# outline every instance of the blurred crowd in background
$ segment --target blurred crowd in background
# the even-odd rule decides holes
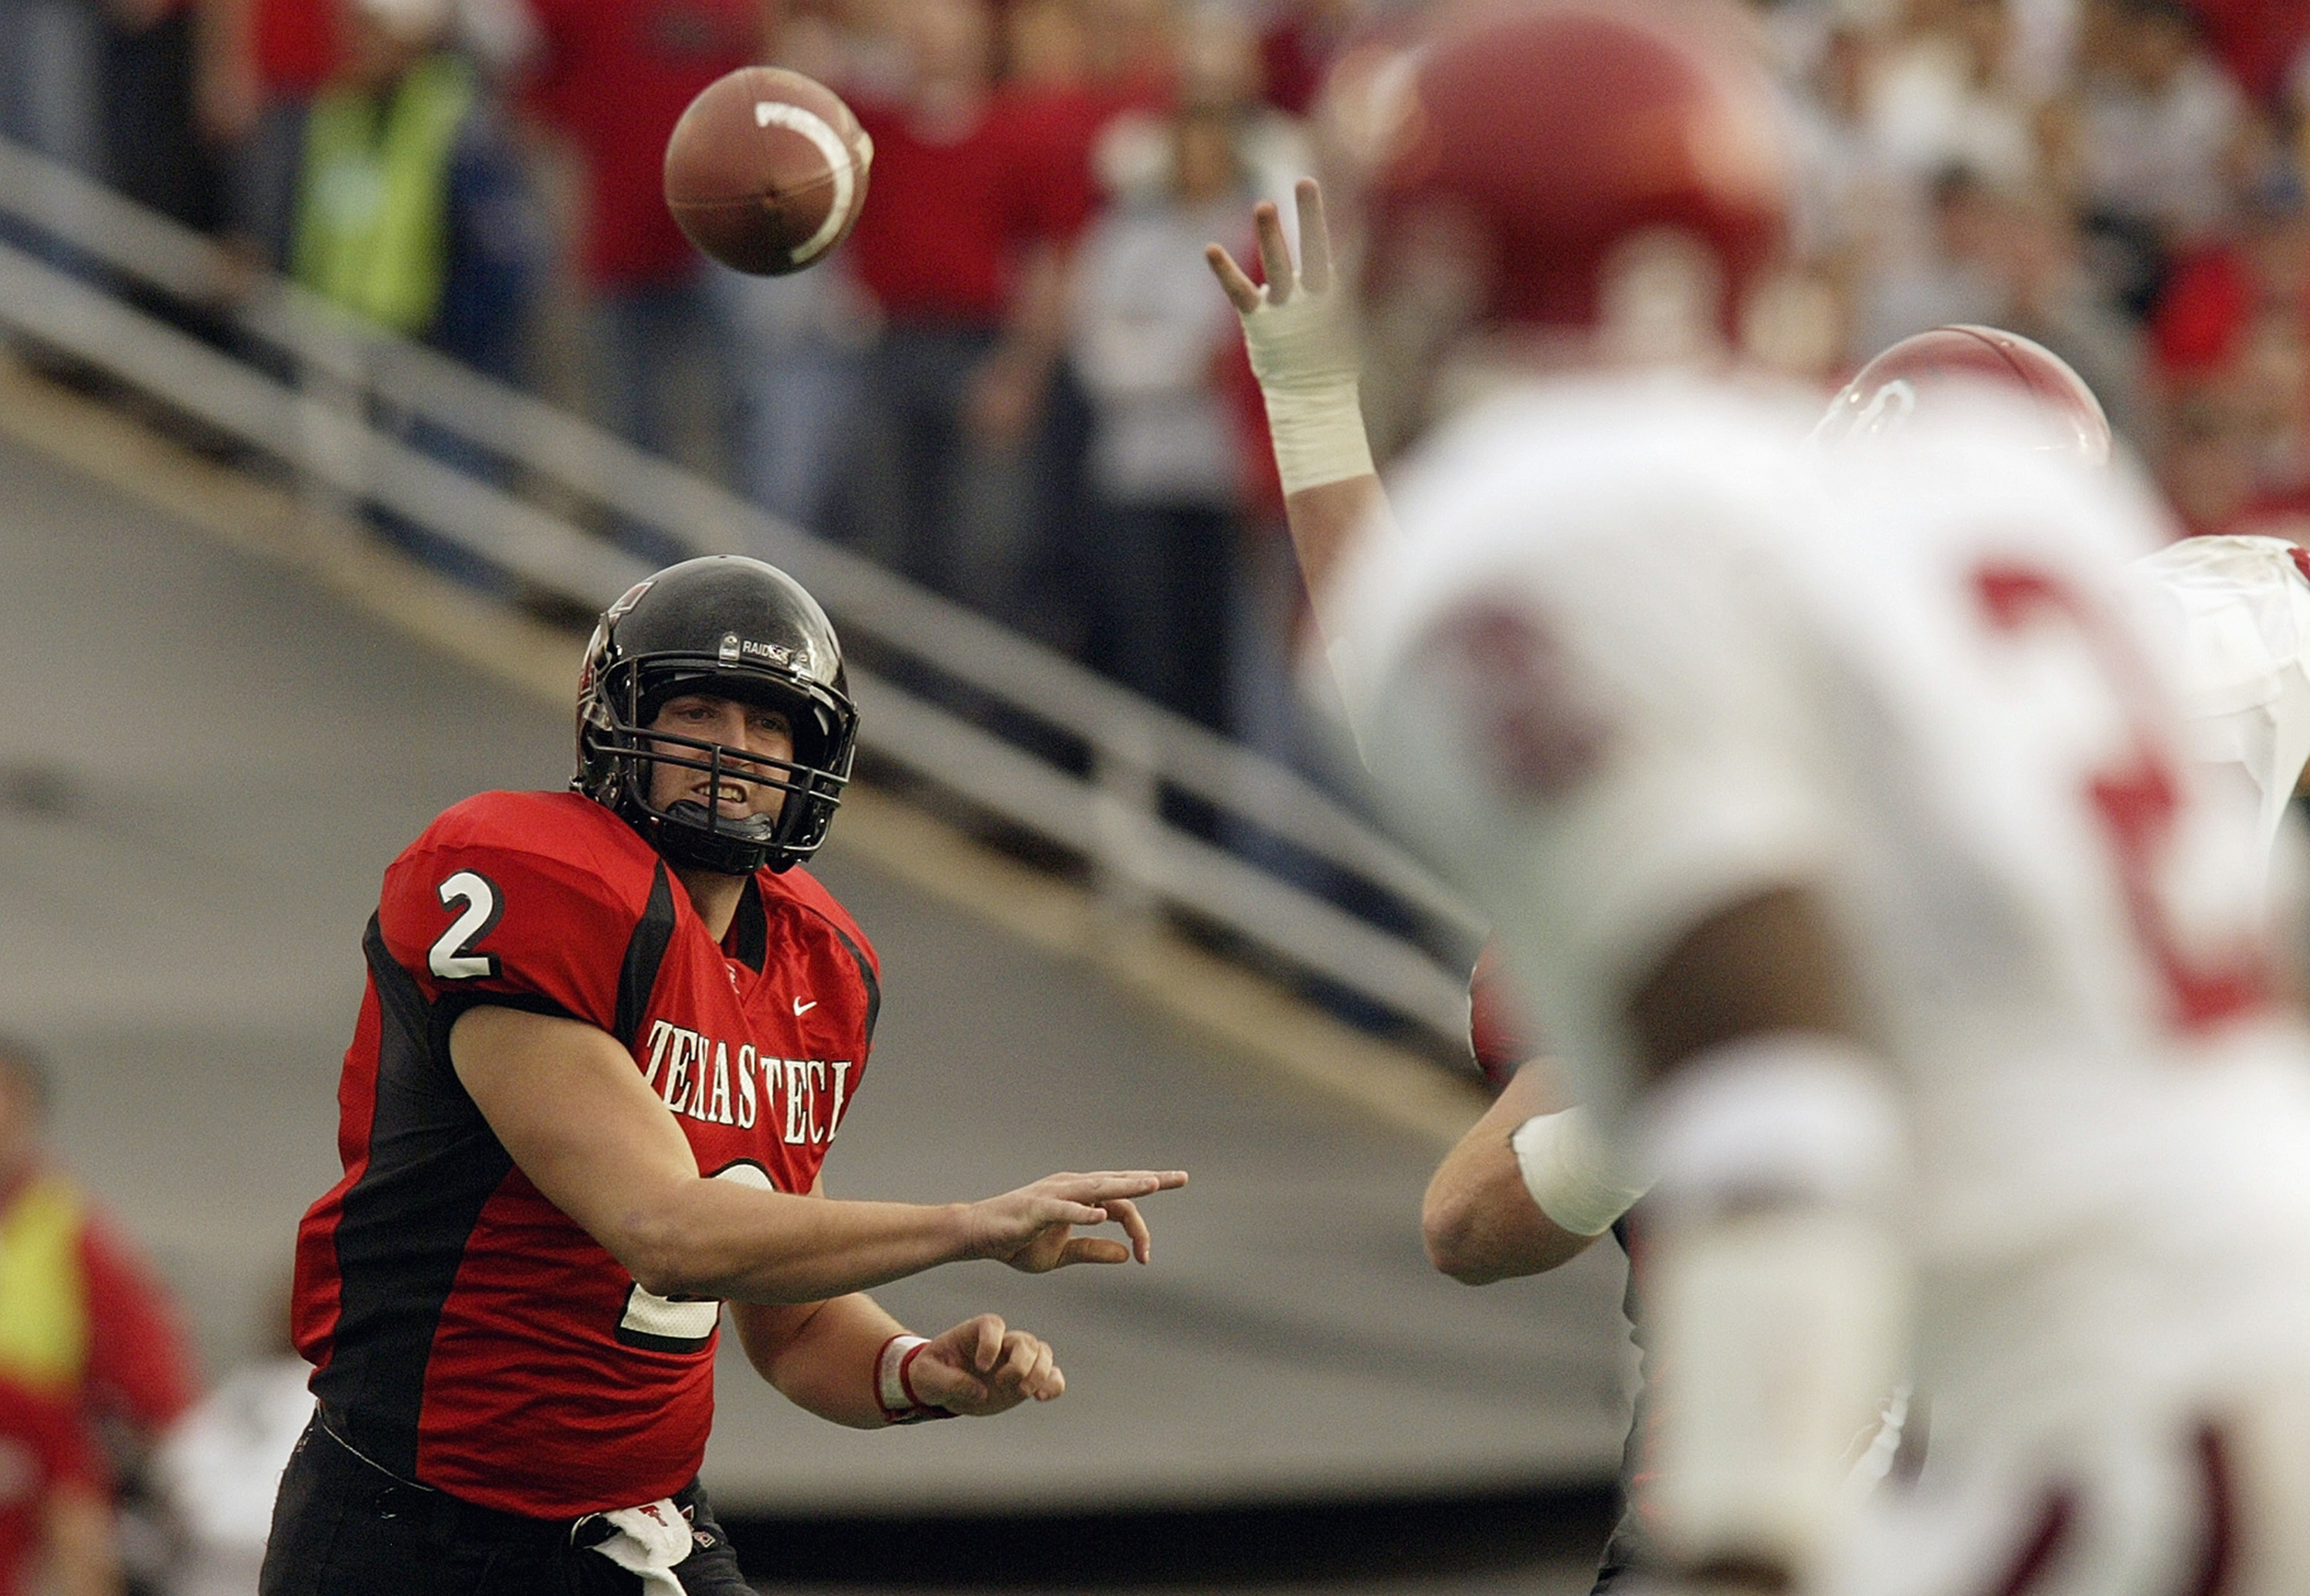
[[[559,401],[1201,720],[1260,744],[1282,723],[1298,596],[1255,389],[1200,246],[1247,247],[1250,207],[1334,153],[1321,88],[1332,64],[1390,27],[1389,0],[0,0],[0,132],[74,164],[371,318]],[[1758,354],[1826,386],[1899,336],[1946,321],[1993,322],[2038,338],[2080,369],[2194,532],[2281,527],[2310,514],[2309,3],[2305,0],[1778,0],[1749,7],[1780,83],[1803,169],[1795,257],[1746,331]],[[871,204],[831,264],[790,279],[749,280],[707,265],[676,230],[659,197],[664,136],[699,88],[749,60],[790,65],[840,89],[875,141]],[[649,558],[647,529],[604,526]]]

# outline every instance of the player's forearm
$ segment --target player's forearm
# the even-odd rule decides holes
[[[1480,1285],[1552,1270],[1583,1252],[1595,1237],[1570,1233],[1550,1219],[1534,1201],[1509,1139],[1526,1120],[1560,1108],[1543,1064],[1535,1063],[1521,1070],[1496,1102],[1443,1160],[1426,1192],[1422,1211],[1423,1238],[1429,1259],[1438,1271],[1466,1284]]]
[[[1383,530],[1390,507],[1377,474],[1368,473],[1290,492],[1285,501],[1287,519],[1298,560],[1314,610],[1317,627],[1328,645],[1341,638],[1335,578],[1359,537],[1371,535]]]
[[[972,1255],[965,1207],[824,1200],[751,1189],[704,1179],[682,1184],[629,1214],[616,1253],[644,1288],[662,1296],[693,1296],[769,1304],[812,1303],[845,1296]]]
[[[825,1302],[797,1323],[780,1323],[777,1309],[734,1308],[749,1355],[759,1373],[788,1400],[807,1411],[850,1428],[882,1428],[890,1422],[876,1389],[878,1358],[886,1342],[907,1329],[865,1294],[854,1294]]]

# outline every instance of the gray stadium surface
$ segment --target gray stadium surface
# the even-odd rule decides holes
[[[1432,1273],[1418,1248],[1417,1202],[1438,1146],[1192,1037],[1099,976],[909,886],[844,835],[838,820],[820,872],[879,943],[887,999],[867,1087],[827,1170],[833,1193],[925,1200],[994,1193],[1060,1167],[1184,1165],[1195,1184],[1154,1202],[1155,1265],[1027,1279],[989,1265],[957,1266],[879,1294],[919,1328],[992,1308],[1051,1338],[1072,1382],[1064,1401],[1001,1420],[862,1436],[799,1416],[731,1359],[707,1477],[734,1512],[942,1514],[1171,1507],[1543,1487],[1594,1481],[1611,1469],[1624,1418],[1619,1262],[1607,1246],[1553,1278],[1470,1291]],[[357,944],[383,866],[439,807],[484,786],[559,786],[569,767],[569,712],[433,651],[283,568],[211,542],[179,519],[10,440],[0,445],[0,1026],[47,1045],[60,1068],[59,1141],[69,1161],[142,1237],[181,1290],[212,1363],[242,1356],[266,1328],[299,1211],[335,1176],[334,1081],[361,984]]]

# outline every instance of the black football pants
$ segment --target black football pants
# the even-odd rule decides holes
[[[607,1528],[600,1522],[543,1521],[497,1512],[403,1482],[347,1449],[317,1418],[300,1438],[282,1479],[259,1586],[261,1596],[638,1596],[641,1579],[588,1548]],[[752,1596],[731,1548],[695,1481],[673,1499],[690,1515],[697,1549],[674,1570],[689,1596]]]

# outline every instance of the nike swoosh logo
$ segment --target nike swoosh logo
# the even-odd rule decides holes
[[[815,1001],[806,1003],[797,997],[792,1000],[794,1015],[798,1018],[818,1005]]]

